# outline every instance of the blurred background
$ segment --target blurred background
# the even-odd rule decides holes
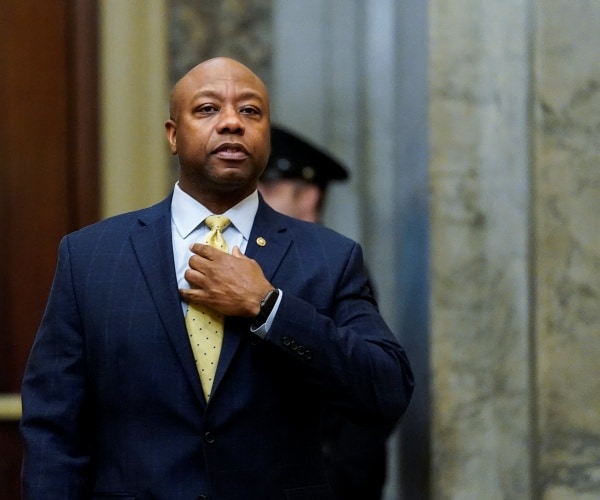
[[[591,0],[98,0],[1,0],[0,7],[0,281],[0,490],[4,499],[19,499],[18,479],[21,450],[18,432],[20,379],[54,273],[59,237],[99,218],[153,204],[169,192],[177,175],[163,135],[171,85],[197,62],[220,54],[237,58],[256,70],[271,90],[273,120],[305,136],[342,160],[352,173],[349,181],[331,186],[323,223],[361,242],[383,314],[408,351],[418,379],[412,407],[390,439],[385,499],[594,499],[600,497],[600,189],[600,2]]]

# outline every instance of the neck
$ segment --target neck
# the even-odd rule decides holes
[[[247,187],[244,189],[217,192],[213,191],[199,191],[191,188],[179,179],[179,186],[182,190],[200,203],[214,214],[222,214],[239,203],[251,194],[257,188]]]

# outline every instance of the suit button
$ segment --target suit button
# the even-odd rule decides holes
[[[306,350],[304,346],[300,345],[297,349],[298,354],[302,356],[303,355],[305,354]]]
[[[205,442],[209,444],[213,444],[215,442],[215,438],[212,432],[206,432],[204,436]]]
[[[286,336],[284,336],[282,340],[283,340],[283,345],[285,346],[289,346],[291,341],[290,342],[290,338]]]
[[[297,351],[298,346],[296,341],[292,340],[290,343],[290,348],[295,351],[296,349]]]
[[[308,349],[306,349],[305,354],[305,359],[310,360],[312,359],[312,354],[310,350]]]

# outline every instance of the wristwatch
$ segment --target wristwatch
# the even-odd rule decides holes
[[[263,299],[260,304],[260,310],[258,314],[254,319],[251,327],[253,331],[259,328],[266,322],[274,307],[276,303],[279,296],[279,289],[274,289],[269,291]]]

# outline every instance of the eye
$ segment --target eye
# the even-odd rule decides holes
[[[250,115],[259,115],[261,114],[259,109],[253,106],[244,106],[240,111],[241,114]]]
[[[205,103],[200,105],[193,109],[197,113],[207,114],[211,114],[217,112],[218,110],[217,106],[213,104],[209,103]]]

